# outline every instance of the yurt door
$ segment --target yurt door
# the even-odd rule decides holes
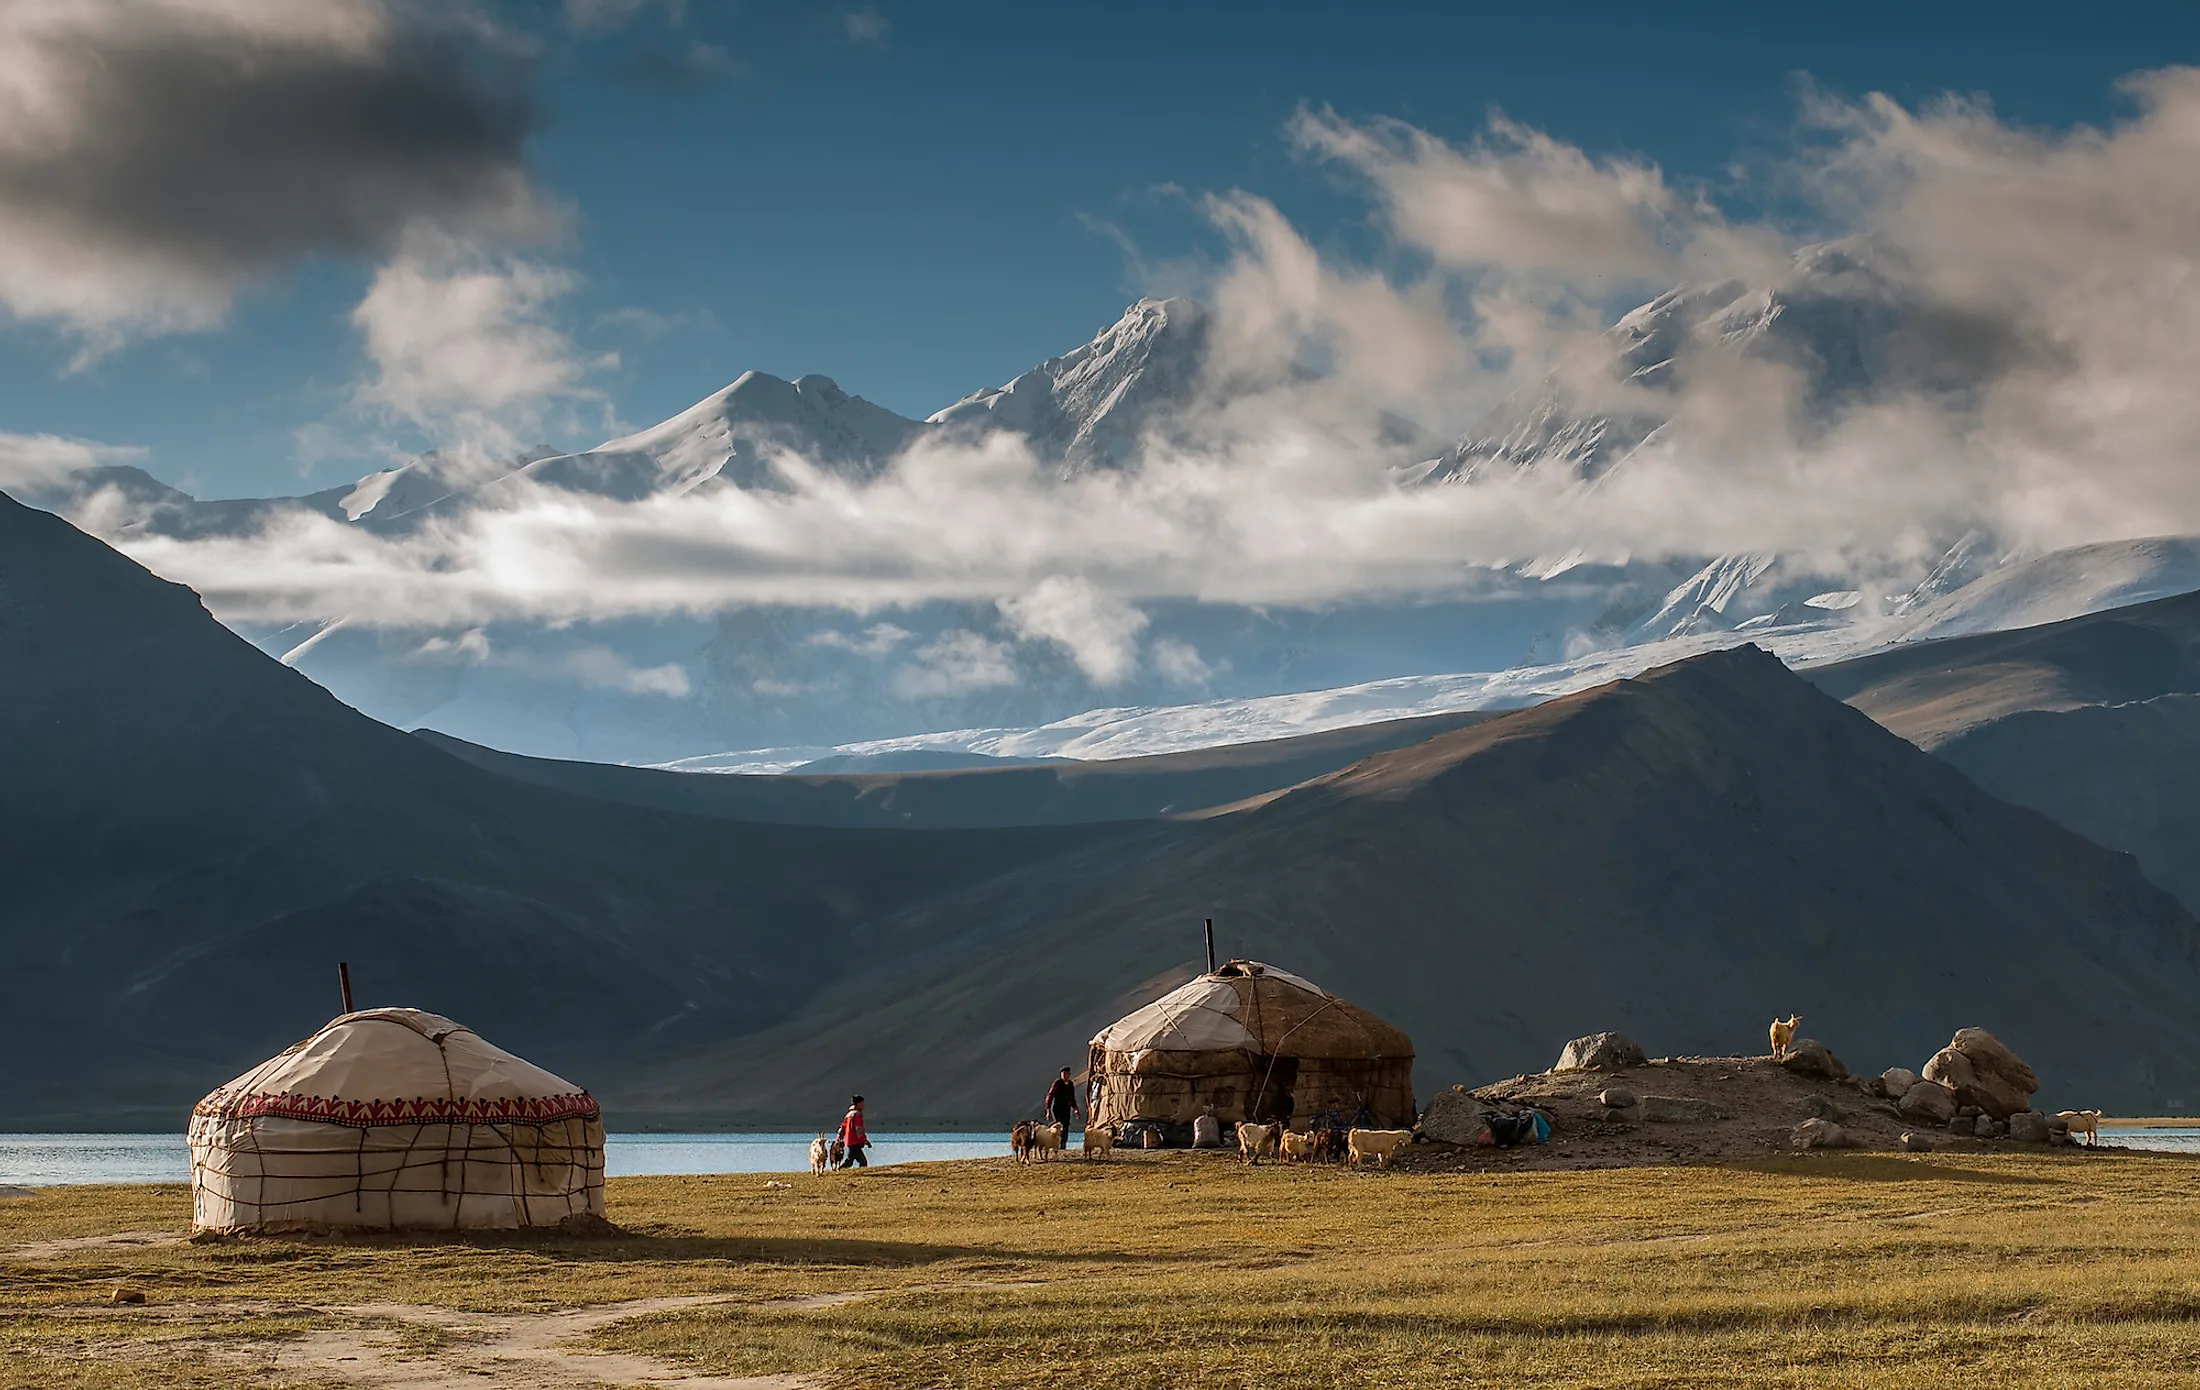
[[[1265,1057],[1259,1059],[1247,1108],[1249,1118],[1258,1123],[1292,1118],[1296,1108],[1293,1094],[1296,1085],[1299,1059],[1295,1057]]]

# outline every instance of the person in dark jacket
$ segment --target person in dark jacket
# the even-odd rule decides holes
[[[1065,1139],[1070,1131],[1069,1121],[1073,1113],[1083,1117],[1070,1067],[1064,1067],[1050,1087],[1043,1102],[1043,1111],[1062,1129]]]
[[[868,1167],[865,1152],[869,1144],[864,1118],[864,1096],[854,1095],[837,1135],[846,1149],[839,1166],[845,1168],[851,1166]]]

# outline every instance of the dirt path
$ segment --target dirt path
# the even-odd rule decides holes
[[[680,1390],[795,1390],[810,1383],[797,1376],[722,1377],[695,1374],[649,1357],[584,1350],[577,1343],[595,1331],[634,1316],[737,1301],[708,1295],[637,1300],[545,1314],[483,1315],[412,1304],[335,1305],[320,1311],[384,1323],[378,1328],[317,1332],[292,1341],[260,1343],[240,1350],[245,1359],[281,1372],[327,1377],[378,1390],[447,1390],[491,1384],[516,1390],[593,1390],[604,1385],[662,1387]],[[866,1296],[859,1292],[758,1306],[821,1307]],[[424,1335],[412,1341],[388,1325],[420,1329]]]
[[[57,1239],[30,1243],[0,1249],[0,1257],[21,1261],[42,1261],[66,1254],[115,1249],[143,1249],[184,1244],[189,1236],[172,1231],[125,1231],[95,1236]]]
[[[516,1390],[600,1390],[604,1385],[672,1390],[801,1390],[815,1382],[799,1374],[729,1377],[698,1374],[650,1357],[588,1350],[579,1345],[588,1335],[626,1319],[658,1312],[736,1303],[759,1310],[823,1310],[891,1291],[865,1289],[753,1302],[716,1295],[660,1297],[540,1314],[485,1315],[424,1305],[387,1303],[326,1306],[312,1311],[381,1324],[371,1328],[314,1332],[296,1340],[210,1345],[208,1352],[277,1372],[333,1378],[374,1390],[450,1390],[491,1384]],[[925,1291],[1032,1287],[1034,1280],[922,1285]],[[419,1329],[420,1336],[408,1339],[403,1329]]]

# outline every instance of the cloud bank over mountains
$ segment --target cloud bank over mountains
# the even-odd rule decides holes
[[[97,346],[136,334],[210,330],[244,289],[312,256],[348,257],[372,271],[354,318],[371,367],[353,396],[362,416],[404,420],[444,446],[436,461],[355,493],[433,492],[402,524],[361,524],[374,506],[267,507],[248,525],[163,534],[90,497],[78,510],[156,571],[200,589],[225,619],[463,633],[501,622],[586,622],[767,607],[842,611],[909,695],[979,690],[1015,681],[1017,651],[1048,648],[1102,691],[1147,672],[1199,683],[1209,656],[1152,620],[1169,603],[1284,608],[1508,597],[1519,574],[1744,555],[1876,602],[1914,587],[1960,543],[2005,552],[2200,529],[2200,402],[2188,385],[2200,370],[2200,71],[2171,69],[2128,79],[2129,117],[2108,129],[2024,131],[1977,102],[1804,97],[1790,153],[1723,188],[1684,186],[1643,158],[1586,151],[1497,115],[1465,143],[1392,121],[1305,109],[1281,136],[1363,198],[1382,244],[1364,260],[1342,259],[1253,190],[1215,190],[1199,203],[1228,255],[1172,327],[1129,329],[907,429],[883,457],[825,435],[693,433],[694,448],[746,449],[742,466],[668,462],[630,444],[517,467],[545,420],[608,413],[590,356],[558,314],[572,278],[553,257],[568,220],[527,173],[528,43],[470,11],[361,0],[306,7],[250,0],[155,0],[141,7],[24,3],[0,27],[0,305]],[[21,477],[88,443],[13,440],[0,467]],[[985,618],[922,632],[896,615],[944,603]]]

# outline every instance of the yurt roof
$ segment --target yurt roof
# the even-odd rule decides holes
[[[381,1008],[343,1014],[306,1039],[224,1085],[200,1102],[194,1113],[235,1118],[266,1115],[355,1126],[431,1123],[537,1123],[599,1113],[597,1103],[584,1089],[493,1045],[449,1018],[411,1008]]]
[[[1113,1051],[1195,1051],[1244,1050],[1260,1054],[1314,1058],[1411,1058],[1412,1041],[1400,1030],[1301,977],[1258,961],[1234,960],[1120,1019],[1094,1039],[1094,1045]]]

